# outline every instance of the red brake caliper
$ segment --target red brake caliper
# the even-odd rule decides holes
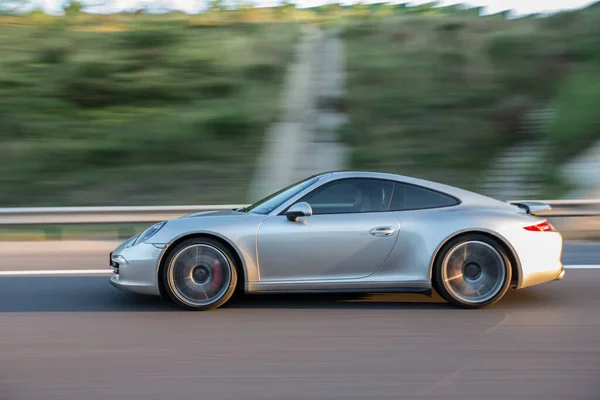
[[[213,290],[217,290],[221,282],[222,272],[222,268],[220,262],[216,257],[214,260],[213,258],[212,266],[214,275],[214,279],[212,281],[212,288]]]

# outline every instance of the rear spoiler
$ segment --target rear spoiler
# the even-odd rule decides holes
[[[528,214],[532,215],[536,215],[541,212],[545,211],[549,211],[552,209],[550,205],[541,202],[521,201],[510,201],[509,204],[516,206],[523,210]]]

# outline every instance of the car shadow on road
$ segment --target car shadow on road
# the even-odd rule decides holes
[[[387,293],[383,294],[374,293],[356,294],[333,294],[320,293],[316,294],[268,294],[239,296],[224,307],[230,309],[348,309],[440,309],[450,307],[438,295],[431,297],[420,294]]]
[[[128,294],[113,288],[105,277],[13,277],[0,279],[0,312],[177,312],[181,310],[169,301],[163,301],[156,297]],[[250,295],[237,296],[223,308],[231,310],[244,309],[252,310],[265,309],[337,309],[342,310],[373,309],[436,310],[442,309],[459,310],[446,303],[435,293],[430,297],[420,294],[312,294]],[[529,290],[509,293],[495,308],[510,308],[533,307],[552,303],[554,298],[550,293],[538,290]]]

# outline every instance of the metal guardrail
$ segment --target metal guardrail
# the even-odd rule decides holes
[[[177,218],[190,213],[208,211],[229,210],[235,208],[244,207],[244,205],[208,205],[204,206],[158,206],[126,207],[51,207],[29,208],[0,208],[0,225],[43,225],[106,224],[125,224],[148,223]]]
[[[197,212],[223,210],[227,210],[247,206],[245,205],[215,205],[191,206],[158,206],[126,207],[51,207],[29,208],[0,208],[0,225],[59,225],[90,224],[124,224],[149,223],[169,219],[178,218],[186,214]],[[592,200],[533,200],[549,204],[553,210],[543,212],[538,215],[555,218],[568,217],[587,217],[600,216],[600,199]]]

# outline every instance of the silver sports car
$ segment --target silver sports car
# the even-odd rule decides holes
[[[194,310],[214,309],[226,303],[236,291],[248,293],[331,292],[410,292],[431,294],[433,288],[448,302],[463,308],[479,308],[498,302],[510,288],[519,289],[563,278],[565,273],[561,260],[563,238],[548,221],[534,214],[549,207],[545,204],[524,202],[511,204],[443,184],[398,175],[366,172],[330,172],[311,177],[294,184],[248,207],[234,210],[193,213],[177,219],[156,223],[140,234],[128,239],[109,255],[114,272],[110,282],[118,288],[132,292],[169,298],[183,308]]]

